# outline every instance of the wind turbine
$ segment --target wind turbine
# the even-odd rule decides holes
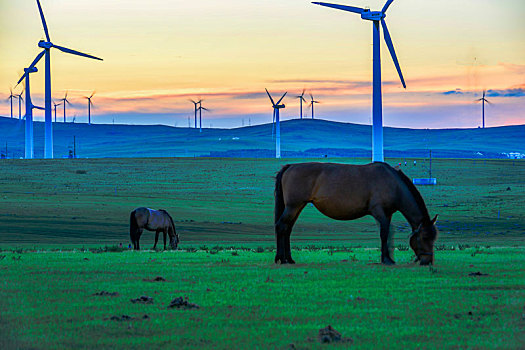
[[[303,89],[302,94],[298,96],[296,96],[300,101],[300,119],[303,119],[303,112],[302,103],[307,101],[304,98],[305,89]]]
[[[485,128],[485,102],[492,104],[492,103],[485,98],[486,94],[486,90],[483,90],[483,94],[482,98],[475,100],[477,102],[481,101],[482,103],[482,128]]]
[[[25,76],[25,92],[26,96],[25,101],[26,104],[25,109],[25,159],[33,159],[34,157],[33,117],[32,110],[35,108],[39,109],[44,110],[44,108],[33,105],[32,102],[30,92],[30,74],[38,71],[36,67],[30,68],[24,68],[24,74],[17,83],[18,86]]]
[[[197,127],[197,112],[199,108],[198,106],[201,104],[202,100],[196,101],[195,101],[191,99],[189,101],[193,103],[194,105],[194,123],[196,129]]]
[[[10,96],[5,100],[10,100],[11,112],[10,117],[13,118],[13,98],[16,98],[16,95],[13,94],[12,89],[10,89]]]
[[[285,108],[285,105],[280,103],[283,99],[287,93],[287,92],[284,93],[277,103],[275,103],[272,97],[268,91],[269,90],[265,89],[268,96],[269,97],[272,104],[273,110],[273,117],[275,121],[275,138],[276,144],[275,149],[276,153],[275,158],[281,158],[280,139],[280,121],[279,110]]]
[[[63,107],[63,122],[66,123],[66,108],[67,104],[71,104],[67,98],[68,91],[67,93],[67,90],[63,99],[60,99],[61,103],[61,104],[65,105]]]
[[[394,48],[385,20],[387,10],[394,0],[387,0],[381,11],[371,11],[368,9],[350,6],[320,2],[313,2],[313,4],[329,7],[336,9],[360,14],[362,19],[372,21],[373,25],[373,107],[372,150],[372,159],[375,163],[384,161],[383,146],[383,132],[382,109],[381,78],[380,43],[380,32],[379,28],[381,23],[383,29],[384,39],[396,68],[402,84],[405,89],[406,86]]]
[[[14,96],[18,99],[19,113],[19,121],[21,118],[21,104],[24,99],[22,96],[23,92],[23,91],[21,92],[17,95]]]
[[[32,64],[30,65],[29,69],[32,69],[45,54],[45,137],[44,158],[53,158],[53,144],[52,121],[51,105],[52,101],[51,78],[51,59],[50,54],[51,48],[55,48],[65,53],[81,56],[102,61],[102,59],[97,57],[64,47],[52,43],[49,34],[48,29],[41,5],[39,0],[36,0],[46,38],[46,40],[41,40],[38,42],[38,46],[44,49],[36,57]]]
[[[63,103],[59,103],[53,102],[54,108],[54,120],[55,124],[57,120],[56,114],[56,110],[57,106],[61,105]]]
[[[200,131],[198,132],[202,132],[202,110],[208,111],[210,110],[202,106],[202,100],[200,100],[199,103],[200,104],[198,110],[199,108],[199,127]]]
[[[91,100],[95,93],[95,90],[89,97],[85,97],[88,101],[88,125],[91,125],[91,117],[90,113],[91,109],[91,106],[93,106],[93,104]]]
[[[314,98],[312,94],[310,93],[311,100],[310,104],[311,108],[311,114],[312,112],[311,118],[314,119],[314,104],[317,103],[321,103],[318,101],[314,100]]]

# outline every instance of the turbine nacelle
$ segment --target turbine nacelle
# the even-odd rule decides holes
[[[386,16],[387,15],[383,12],[379,11],[372,11],[365,9],[361,14],[361,18],[365,20],[378,21],[379,21],[385,18]]]
[[[38,46],[45,49],[49,49],[54,46],[53,45],[51,42],[50,42],[42,40],[41,39],[38,43]]]
[[[35,67],[32,67],[28,68],[24,68],[24,72],[27,73],[33,73],[38,72],[38,69]]]
[[[273,108],[277,109],[281,109],[285,108],[285,104],[280,104],[278,105],[273,105]]]

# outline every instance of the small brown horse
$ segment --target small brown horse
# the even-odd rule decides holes
[[[376,219],[380,226],[381,250],[381,263],[386,264],[394,264],[389,252],[390,224],[392,216],[396,211],[400,211],[412,228],[412,234],[410,238],[410,245],[422,265],[434,263],[434,245],[437,235],[435,224],[438,215],[431,220],[423,199],[417,189],[402,171],[393,168],[385,163],[373,163],[366,165],[352,165],[316,162],[285,165],[276,175],[275,194],[275,231],[277,244],[276,263],[295,263],[291,256],[290,237],[293,226],[306,204],[311,203],[323,214],[336,220],[351,220],[370,215]]]
[[[140,250],[139,240],[144,229],[156,232],[154,245],[152,249],[155,249],[158,241],[159,233],[163,231],[164,245],[164,249],[166,249],[166,235],[169,235],[170,239],[170,246],[172,249],[176,249],[179,242],[179,237],[176,232],[173,220],[166,210],[163,209],[155,210],[143,207],[139,207],[132,211],[130,215],[130,237],[135,250]]]

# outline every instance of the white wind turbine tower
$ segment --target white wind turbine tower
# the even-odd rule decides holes
[[[57,103],[53,101],[54,109],[54,120],[55,124],[57,122],[57,118],[56,114],[57,106],[61,105],[63,103]]]
[[[204,107],[202,107],[202,100],[200,100],[199,103],[199,109],[198,107],[199,113],[199,132],[202,132],[202,110],[209,111],[211,111],[210,110]]]
[[[32,102],[30,92],[30,74],[38,71],[36,67],[30,68],[24,68],[24,75],[20,79],[17,84],[18,85],[22,80],[25,76],[25,92],[26,96],[25,101],[26,104],[25,109],[25,159],[34,159],[34,143],[33,120],[33,115],[32,111],[34,108],[44,110],[44,108],[33,105]]]
[[[24,91],[22,91],[17,95],[14,96],[18,99],[19,115],[19,121],[21,118],[21,103],[23,102],[24,98],[22,96]]]
[[[273,117],[275,121],[275,143],[276,141],[275,149],[276,153],[275,158],[281,158],[280,131],[280,119],[279,110],[285,108],[285,105],[280,103],[283,99],[287,93],[287,92],[284,93],[277,103],[275,103],[272,97],[268,91],[269,90],[265,89],[268,96],[269,97],[272,104],[273,110]]]
[[[91,107],[94,106],[91,100],[95,93],[95,90],[89,97],[85,97],[88,101],[88,125],[91,125]]]
[[[60,99],[61,102],[62,100],[61,104],[63,104],[63,122],[66,123],[66,108],[67,104],[71,104],[67,98],[68,93],[67,90],[63,99]]]
[[[482,128],[485,128],[485,102],[489,103],[487,104],[493,104],[485,98],[486,94],[486,90],[483,90],[483,94],[482,98],[475,100],[475,102],[482,102]]]
[[[312,2],[315,4],[336,9],[360,14],[362,19],[372,21],[373,26],[373,103],[372,153],[372,159],[375,163],[384,161],[383,146],[383,131],[382,108],[381,79],[380,42],[380,25],[383,29],[384,38],[404,89],[406,86],[394,48],[385,20],[387,10],[394,0],[388,0],[383,7],[381,11],[371,11],[368,9],[350,6],[320,2]]]
[[[37,56],[28,69],[32,69],[45,54],[45,137],[44,158],[53,158],[53,143],[52,120],[52,114],[51,105],[52,101],[51,78],[51,48],[55,48],[65,53],[76,55],[98,60],[102,60],[100,58],[54,44],[51,41],[48,29],[41,5],[39,0],[36,0],[46,38],[46,40],[41,40],[38,42],[38,46],[44,49]]]
[[[314,104],[317,103],[321,103],[318,101],[314,100],[314,98],[312,94],[310,93],[311,100],[310,104],[311,108],[311,118],[314,119]]]
[[[194,105],[194,124],[195,130],[197,127],[197,113],[199,109],[199,105],[201,104],[202,100],[195,101],[191,99],[189,101],[193,103]]]
[[[16,98],[16,95],[13,94],[12,89],[10,89],[10,96],[5,100],[10,100],[10,117],[13,118],[13,98]]]
[[[302,94],[295,97],[299,99],[300,103],[300,119],[303,119],[303,108],[302,103],[307,101],[304,98],[305,89],[303,89]]]

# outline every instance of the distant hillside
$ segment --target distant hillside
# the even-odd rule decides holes
[[[73,148],[73,140],[75,136],[76,154],[80,157],[167,157],[202,156],[225,157],[274,157],[274,141],[272,137],[272,125],[268,124],[231,129],[204,129],[200,134],[198,129],[180,128],[158,125],[94,125],[65,123],[54,123],[54,150],[56,158],[67,157],[69,150]],[[430,130],[391,128],[384,128],[385,156],[390,157],[426,157],[430,148],[434,157],[489,158],[502,158],[502,153],[515,152],[525,153],[525,125],[479,129],[434,129]],[[281,134],[283,157],[320,157],[324,156],[371,157],[371,126],[320,120],[299,120],[282,121]],[[0,151],[5,154],[6,142],[8,157],[22,157],[24,153],[24,121],[0,117]],[[35,141],[35,157],[43,158],[44,132],[44,123],[36,122],[34,127]]]

